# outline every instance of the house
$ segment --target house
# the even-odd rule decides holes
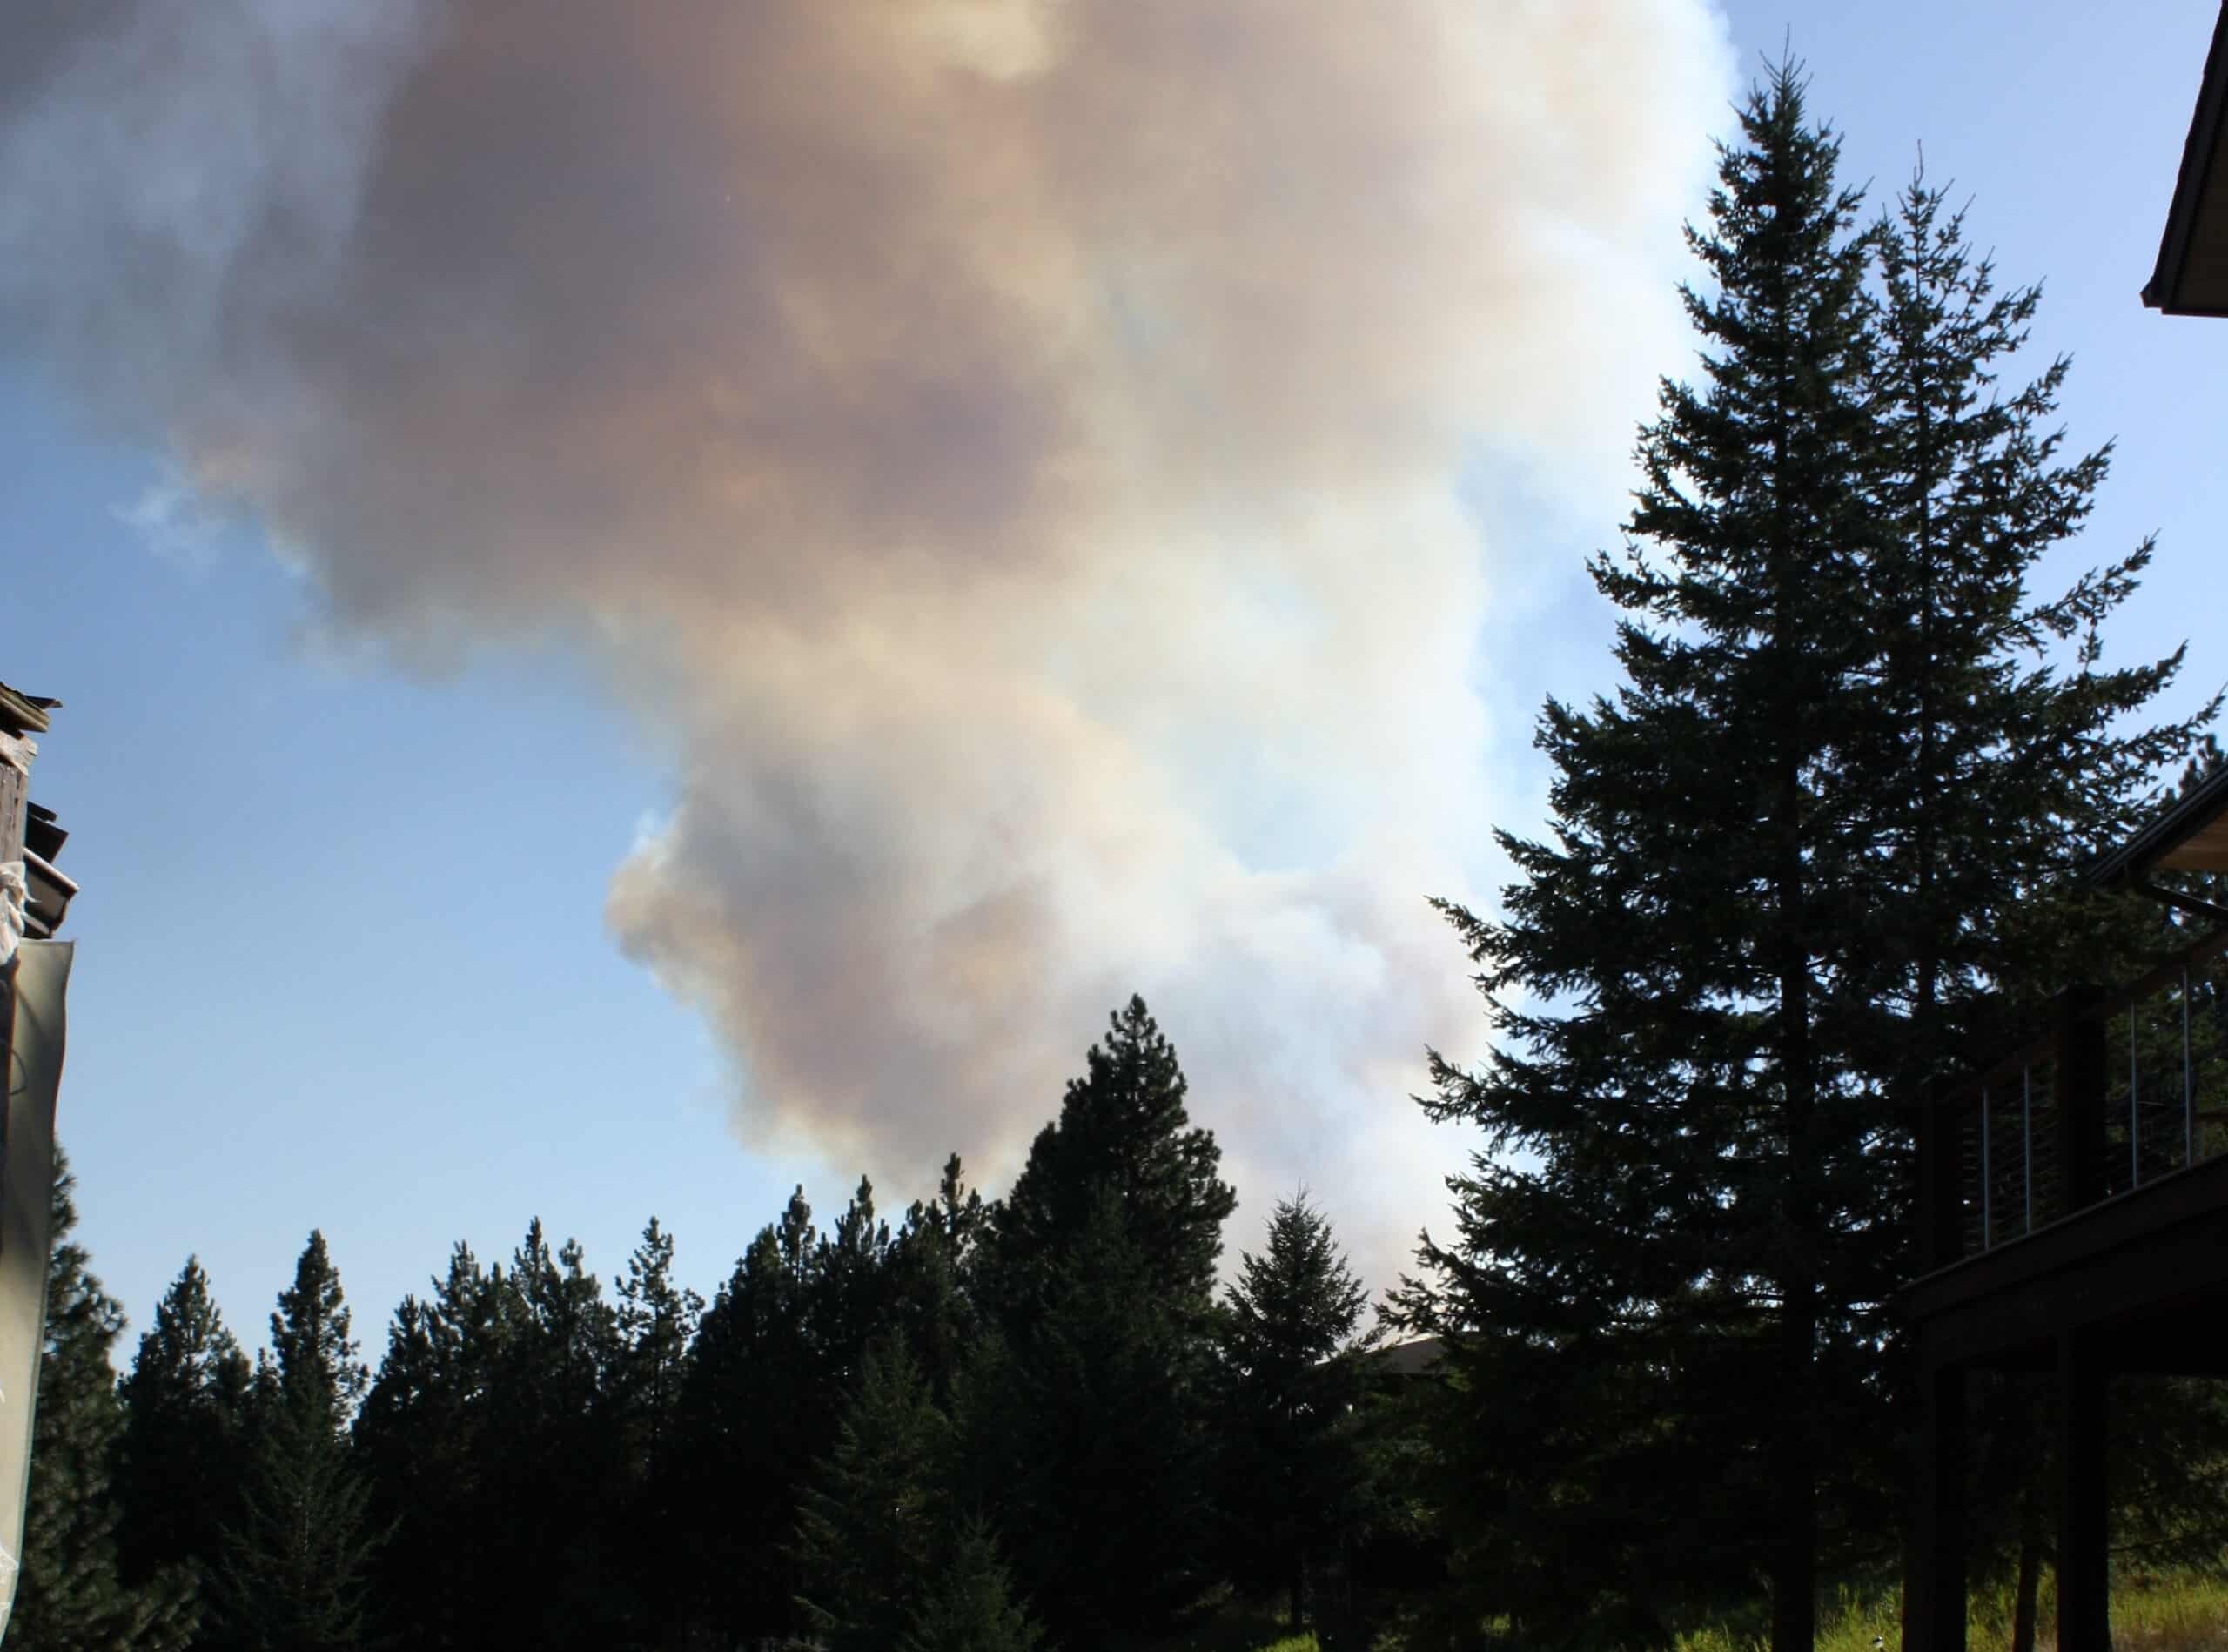
[[[1923,1396],[1914,1540],[1906,1557],[1906,1646],[1916,1652],[1956,1652],[1965,1645],[1967,1402],[1970,1373],[1987,1369],[2051,1373],[2057,1387],[2058,1646],[2065,1652],[2103,1652],[2109,1643],[2105,1405],[2108,1379],[2120,1373],[2228,1375],[2228,1054],[2219,1039],[2228,1004],[2228,909],[2158,883],[2161,872],[2228,870],[2228,770],[2217,773],[2084,875],[2092,887],[2131,889],[2181,910],[2195,938],[2138,979],[2108,989],[2077,985],[2059,994],[2039,1035],[1938,1092],[1918,1120],[1921,1275],[1903,1293]]]

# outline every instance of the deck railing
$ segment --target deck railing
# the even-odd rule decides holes
[[[1991,1064],[1945,1087],[1923,1113],[1919,1135],[1922,1236],[1929,1269],[2012,1243],[2078,1211],[2228,1152],[2228,930],[2205,937],[2135,982],[2110,991],[2077,988],[2053,1001],[2049,1030]]]

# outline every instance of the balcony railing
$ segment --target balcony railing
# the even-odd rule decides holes
[[[2111,991],[2075,991],[2053,1002],[2050,1030],[1989,1066],[1945,1088],[1926,1111],[1920,1135],[1922,1234],[1929,1270],[2017,1241],[2051,1222],[2224,1154],[2228,1145],[2228,930],[2206,937],[2132,984]]]

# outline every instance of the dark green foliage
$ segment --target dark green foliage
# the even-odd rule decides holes
[[[71,1238],[77,1221],[68,1158],[57,1146],[50,1195],[50,1236],[45,1328],[34,1417],[23,1555],[6,1632],[8,1646],[26,1652],[164,1652],[190,1644],[197,1619],[191,1575],[175,1568],[157,1571],[135,1588],[126,1588],[118,1568],[117,1538],[123,1514],[111,1485],[111,1469],[124,1423],[110,1359],[124,1322],[122,1311],[88,1269],[88,1253]]]
[[[615,1318],[574,1241],[553,1253],[539,1220],[533,1222],[508,1270],[481,1267],[467,1246],[458,1245],[429,1301],[406,1299],[390,1329],[388,1348],[355,1428],[356,1443],[373,1484],[375,1517],[395,1532],[376,1561],[381,1622],[411,1647],[476,1647],[523,1635],[543,1646],[613,1634],[627,1615],[615,1564],[607,1555],[601,1514],[626,1502],[626,1446],[606,1396],[619,1355]]]
[[[1111,1017],[1108,1038],[1088,1051],[1086,1075],[1070,1083],[1058,1118],[1039,1132],[1022,1173],[992,1219],[991,1286],[1010,1331],[1024,1331],[1049,1309],[1060,1254],[1077,1243],[1106,1191],[1116,1195],[1124,1231],[1134,1239],[1152,1295],[1175,1311],[1205,1314],[1212,1300],[1223,1223],[1236,1207],[1235,1192],[1216,1177],[1221,1154],[1210,1131],[1188,1126],[1184,1080],[1174,1051],[1137,996]]]
[[[844,1413],[834,1448],[815,1471],[803,1497],[795,1545],[802,1599],[809,1629],[833,1652],[881,1652],[894,1645],[927,1588],[939,1535],[947,1521],[943,1489],[949,1428],[903,1344],[892,1339],[869,1346],[857,1395]]]
[[[962,1406],[971,1497],[1000,1518],[1024,1590],[1063,1642],[1082,1648],[1115,1629],[1151,1632],[1170,1628],[1198,1595],[1211,1535],[1214,1271],[1235,1193],[1216,1176],[1220,1153],[1211,1132],[1189,1125],[1181,1065],[1140,998],[1133,997],[1088,1054],[1086,1075],[1069,1084],[1058,1118],[1039,1133],[1014,1188],[993,1213],[978,1279],[998,1333],[967,1379]]]
[[[795,1628],[795,1580],[789,1553],[800,1495],[811,1465],[832,1446],[841,1394],[832,1380],[814,1313],[819,1255],[809,1207],[799,1188],[777,1222],[761,1229],[702,1316],[681,1397],[682,1521],[677,1535],[699,1619],[733,1641],[774,1638]]]
[[[259,1360],[250,1405],[255,1443],[237,1521],[226,1528],[217,1590],[227,1632],[257,1652],[341,1652],[364,1644],[365,1607],[372,1558],[385,1535],[369,1519],[370,1486],[356,1465],[345,1431],[369,1376],[358,1359],[341,1284],[320,1232],[313,1231],[270,1323],[276,1357]]]
[[[2131,588],[2148,547],[2048,605],[2026,602],[2023,574],[2085,514],[2104,458],[2059,467],[2042,431],[2061,367],[2003,406],[1987,403],[1988,363],[2014,343],[2031,302],[1992,306],[1923,193],[1907,198],[1901,232],[1854,232],[1856,199],[1835,186],[1835,142],[1808,120],[1796,75],[1784,68],[1743,109],[1741,144],[1724,151],[1708,232],[1689,232],[1714,290],[1686,295],[1704,350],[1702,389],[1668,382],[1640,450],[1644,473],[1625,557],[1593,563],[1596,587],[1624,612],[1615,648],[1625,683],[1584,711],[1550,701],[1537,742],[1555,766],[1554,841],[1500,837],[1518,871],[1497,923],[1444,905],[1479,966],[1497,1043],[1479,1073],[1434,1063],[1431,1116],[1481,1126],[1486,1150],[1457,1185],[1456,1237],[1419,1252],[1430,1276],[1399,1298],[1404,1324],[1450,1335],[1453,1382],[1441,1396],[1442,1499],[1472,1612],[1507,1612],[1533,1641],[1663,1640],[1674,1607],[1770,1584],[1774,1646],[1811,1644],[1817,1568],[1889,1560],[1901,1500],[1891,1293],[1909,1274],[1906,1104],[1989,1024],[1981,994],[1996,980],[2049,980],[2071,931],[2037,899],[2050,880],[2127,824],[2155,764],[2188,750],[2191,726],[2117,732],[2173,675],[2175,661],[2118,674],[2097,670],[2097,627]],[[1884,309],[1864,291],[1876,253],[1885,260]],[[2054,673],[2048,650],[2070,639],[2075,671]]]
[[[1036,1652],[1043,1642],[1040,1632],[1015,1598],[1010,1576],[1000,1559],[995,1536],[984,1521],[971,1517],[960,1522],[948,1545],[946,1554],[906,1634],[896,1643],[899,1652]]]
[[[653,1216],[617,1286],[619,1343],[615,1387],[616,1419],[627,1458],[625,1495],[614,1502],[613,1541],[634,1577],[633,1598],[642,1607],[641,1621],[653,1643],[662,1643],[676,1623],[681,1596],[671,1575],[672,1548],[668,1538],[679,1514],[675,1434],[688,1347],[704,1306],[696,1293],[677,1286],[672,1277],[674,1242]]]
[[[1225,1379],[1220,1508],[1237,1575],[1256,1590],[1285,1589],[1292,1627],[1300,1628],[1309,1568],[1324,1558],[1359,1514],[1366,1474],[1357,1409],[1365,1395],[1355,1332],[1369,1297],[1339,1250],[1327,1218],[1309,1205],[1304,1193],[1275,1207],[1263,1254],[1245,1253],[1224,1323]]]
[[[125,1577],[137,1586],[166,1567],[184,1565],[205,1582],[218,1556],[218,1530],[237,1517],[252,1367],[216,1308],[205,1271],[191,1256],[157,1306],[152,1327],[140,1340],[131,1371],[119,1385],[124,1418],[117,1484],[125,1518],[118,1537]]]
[[[1164,1634],[1178,1622],[1211,1579],[1204,1569],[1212,1536],[1207,1348],[1191,1316],[1155,1293],[1154,1270],[1124,1222],[1117,1195],[1111,1188],[1056,1260],[1050,1312],[979,1390],[968,1454],[1002,1482],[985,1488],[1028,1594],[1061,1644],[1079,1649],[1107,1643],[1113,1633]]]

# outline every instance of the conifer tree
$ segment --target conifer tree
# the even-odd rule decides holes
[[[820,1252],[809,1205],[798,1187],[779,1219],[759,1231],[701,1318],[683,1384],[678,1427],[683,1441],[681,1501],[689,1513],[678,1534],[698,1610],[716,1632],[734,1640],[772,1639],[795,1628],[796,1583],[791,1554],[799,1498],[809,1470],[833,1443],[837,1410],[812,1312]]]
[[[1880,1558],[1894,1540],[1876,1441],[1893,1440],[1887,1299],[1907,1274],[1908,1086],[1966,1030],[1942,1018],[1988,973],[2029,970],[2038,951],[1997,919],[2128,817],[2144,767],[2187,743],[2187,727],[2117,737],[2111,725],[2171,679],[2174,661],[2123,675],[2097,672],[2096,625],[2127,592],[2145,552],[2083,582],[2063,605],[2028,606],[2018,576],[2081,519],[2102,465],[2056,466],[2040,427],[2056,379],[2006,413],[1974,400],[2010,312],[1915,310],[1889,250],[1884,312],[1863,285],[1881,236],[1853,232],[1858,199],[1835,185],[1835,139],[1809,121],[1794,68],[1782,65],[1741,111],[1741,143],[1723,150],[1708,230],[1688,232],[1712,284],[1685,297],[1704,349],[1702,389],[1668,381],[1639,450],[1644,473],[1624,558],[1594,561],[1595,586],[1623,611],[1615,646],[1624,684],[1583,711],[1550,700],[1537,741],[1555,767],[1554,842],[1500,836],[1518,872],[1498,923],[1442,904],[1480,967],[1497,1043],[1478,1073],[1433,1062],[1430,1116],[1482,1125],[1486,1147],[1458,1185],[1455,1239],[1420,1250],[1427,1277],[1399,1293],[1397,1321],[1449,1336],[1445,1506],[1473,1608],[1507,1612],[1533,1639],[1664,1639],[1671,1608],[1769,1579],[1775,1652],[1811,1646],[1822,1540]],[[2032,658],[2069,634],[2079,639],[2070,680]]]
[[[117,1483],[124,1517],[119,1537],[125,1577],[136,1583],[169,1566],[185,1564],[205,1583],[218,1557],[217,1530],[235,1516],[252,1367],[219,1313],[199,1260],[191,1256],[155,1309],[153,1327],[141,1337],[132,1368],[118,1387],[124,1416]]]
[[[162,1569],[129,1589],[119,1572],[116,1541],[122,1514],[111,1478],[123,1420],[110,1353],[124,1325],[123,1311],[89,1270],[87,1252],[72,1239],[77,1218],[67,1156],[57,1146],[50,1195],[50,1252],[44,1333],[34,1414],[23,1555],[6,1632],[8,1645],[44,1652],[165,1652],[189,1645],[196,1626],[195,1591],[191,1575],[178,1568]]]
[[[1156,1293],[1155,1269],[1125,1220],[1118,1192],[1107,1186],[1080,1231],[1054,1256],[1045,1317],[1001,1356],[994,1346],[970,1398],[969,1474],[963,1483],[1009,1536],[1022,1585],[1060,1642],[1078,1652],[1127,1635],[1164,1635],[1178,1628],[1208,1581],[1215,1474],[1207,1347],[1193,1312]]]
[[[251,1407],[256,1439],[238,1521],[226,1530],[219,1590],[226,1626],[255,1652],[348,1652],[364,1642],[366,1595],[372,1559],[385,1535],[369,1520],[370,1487],[353,1461],[345,1430],[369,1380],[350,1333],[350,1313],[321,1232],[313,1230],[270,1322],[274,1354],[258,1360]]]
[[[927,1588],[938,1536],[946,1517],[941,1487],[949,1428],[902,1341],[886,1338],[869,1346],[858,1393],[844,1414],[834,1449],[816,1471],[803,1499],[795,1542],[802,1608],[815,1636],[832,1652],[881,1652],[895,1645]]]
[[[1050,1307],[1048,1294],[1059,1256],[1094,1218],[1103,1192],[1114,1193],[1124,1227],[1135,1243],[1156,1299],[1178,1310],[1204,1315],[1212,1302],[1223,1224],[1237,1205],[1235,1192],[1217,1177],[1221,1152],[1210,1130],[1191,1126],[1184,1104],[1188,1089],[1175,1052],[1139,997],[1133,995],[1123,1011],[1110,1017],[1109,1034],[1086,1053],[1086,1075],[1070,1082],[1058,1118],[1040,1131],[1021,1173],[992,1218],[994,1288],[1010,1331],[1022,1329]]]
[[[908,1631],[897,1643],[899,1652],[1036,1652],[1042,1642],[1041,1632],[1015,1597],[1010,1577],[1000,1559],[995,1536],[986,1522],[971,1516],[960,1522]]]
[[[681,1604],[668,1581],[671,1552],[666,1535],[674,1526],[679,1485],[673,1443],[690,1345],[702,1313],[701,1298],[673,1280],[674,1241],[653,1216],[617,1286],[619,1421],[625,1446],[627,1481],[625,1496],[616,1501],[613,1546],[623,1558],[654,1642],[665,1640]]]
[[[674,1240],[652,1217],[618,1286],[617,1321],[622,1345],[621,1362],[630,1422],[637,1440],[637,1472],[645,1483],[657,1483],[666,1466],[674,1411],[679,1400],[685,1357],[703,1309],[702,1298],[673,1281]]]
[[[1327,1217],[1310,1205],[1304,1192],[1274,1207],[1263,1253],[1244,1252],[1224,1323],[1227,1397],[1222,1509],[1239,1569],[1252,1582],[1279,1584],[1286,1590],[1292,1628],[1301,1628],[1309,1561],[1330,1546],[1359,1496],[1365,1468],[1355,1412],[1364,1390],[1354,1354],[1362,1344],[1356,1333],[1369,1296],[1339,1252]]]

